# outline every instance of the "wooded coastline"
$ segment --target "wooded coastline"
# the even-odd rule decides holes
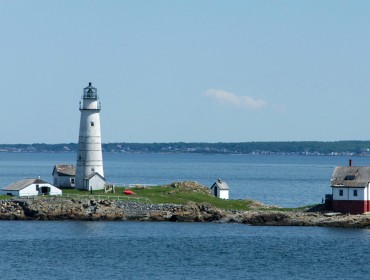
[[[204,143],[200,142],[196,143],[175,142],[171,143],[127,143],[123,142],[109,143],[102,143],[103,152],[126,153],[192,153],[237,154],[281,154],[304,155],[329,155],[333,156],[340,155],[345,155],[370,156],[370,141],[364,141],[354,140],[352,141],[296,141],[274,142],[237,142],[229,143],[225,142],[213,143]],[[0,144],[0,152],[75,152],[77,149],[77,143],[71,143],[49,144],[41,143],[33,144]]]

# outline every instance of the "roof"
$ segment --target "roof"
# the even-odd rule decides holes
[[[21,190],[33,184],[50,184],[40,179],[23,179],[21,180],[16,182],[7,186],[7,187],[2,188],[2,190],[9,190],[9,191],[13,190],[18,191],[16,190]]]
[[[91,173],[83,179],[88,180],[89,180],[96,176],[97,175],[103,179],[104,180],[106,179],[97,172],[93,172]]]
[[[54,166],[53,175],[55,171],[59,174],[57,175],[66,176],[75,176],[76,170],[74,165],[58,164]]]
[[[220,179],[219,179],[212,185],[211,189],[217,186],[220,190],[229,190],[229,188],[226,182],[225,182]]]
[[[334,170],[332,177],[331,183],[331,187],[366,187],[370,181],[370,166],[337,166]]]

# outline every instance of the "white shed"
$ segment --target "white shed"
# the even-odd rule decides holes
[[[104,189],[106,180],[105,179],[105,178],[101,176],[98,172],[94,172],[85,177],[84,180],[84,186],[86,190],[100,190]]]
[[[62,164],[59,164],[55,165],[52,173],[53,177],[53,185],[60,188],[74,188],[75,186],[75,176],[76,170],[74,165]]]
[[[211,189],[212,193],[217,197],[223,199],[229,199],[229,188],[226,182],[225,182],[220,179],[219,179],[212,185]]]
[[[40,179],[23,179],[7,186],[1,189],[2,193],[4,194],[16,196],[27,196],[48,195],[61,195],[63,191],[47,182],[44,181]]]

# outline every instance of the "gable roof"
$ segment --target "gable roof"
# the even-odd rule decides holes
[[[105,181],[105,178],[102,176],[97,172],[93,172],[91,173],[83,179],[88,180],[89,180],[96,176],[97,175]]]
[[[1,189],[4,190],[9,190],[9,191],[13,190],[18,191],[16,190],[21,190],[33,184],[50,184],[40,179],[22,179],[3,188]]]
[[[332,177],[331,183],[331,187],[366,187],[370,181],[370,166],[337,166],[334,170]]]
[[[75,176],[76,170],[74,165],[58,164],[54,166],[53,175],[55,171],[56,173],[57,171],[58,175],[65,176]]]
[[[212,189],[217,186],[220,190],[229,190],[229,188],[226,182],[225,182],[220,179],[219,179],[212,185],[211,189]]]

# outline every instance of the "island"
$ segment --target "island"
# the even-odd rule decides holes
[[[136,186],[130,189],[130,195],[125,195],[121,188],[116,189],[121,193],[103,195],[99,193],[92,195],[88,193],[77,194],[72,191],[61,196],[49,196],[24,198],[24,197],[0,200],[0,220],[71,220],[94,221],[151,221],[240,223],[256,226],[310,226],[356,228],[370,228],[370,215],[365,214],[355,215],[336,213],[325,210],[325,205],[315,205],[304,207],[287,209],[274,206],[270,206],[251,200],[227,200],[214,197],[208,188],[195,182],[176,182],[169,185],[157,187]]]

